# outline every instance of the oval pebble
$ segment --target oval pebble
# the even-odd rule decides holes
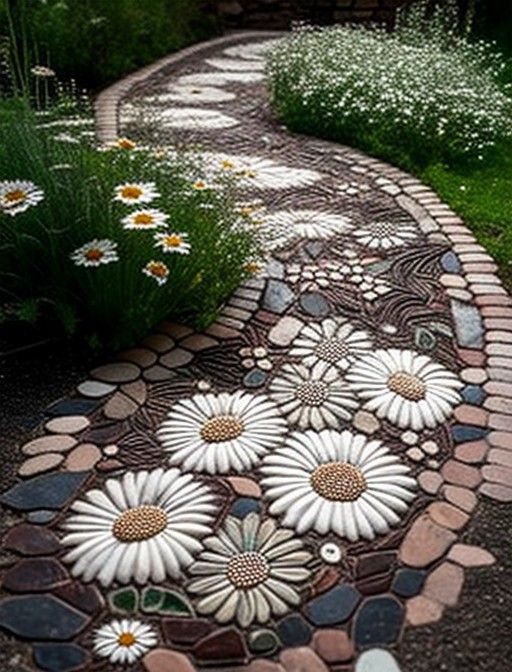
[[[395,659],[389,652],[383,649],[376,648],[365,651],[358,659],[355,668],[355,672],[402,672]]]

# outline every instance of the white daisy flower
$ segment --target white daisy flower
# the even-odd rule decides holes
[[[155,247],[160,247],[165,253],[176,253],[186,255],[190,253],[191,246],[188,240],[188,233],[180,233],[172,232],[170,233],[161,233],[155,234],[154,238],[156,242]]]
[[[217,87],[209,86],[178,85],[172,84],[167,87],[167,92],[162,94],[158,94],[151,96],[145,96],[144,101],[148,103],[155,103],[164,105],[170,102],[178,102],[188,104],[202,103],[201,104],[230,102],[236,99],[236,94]]]
[[[80,144],[80,139],[73,135],[69,133],[63,132],[61,132],[54,136],[53,135],[53,140],[70,144]]]
[[[157,644],[158,638],[154,630],[148,625],[136,620],[125,619],[121,620],[114,620],[96,629],[93,638],[93,650],[99,657],[108,658],[112,664],[133,664]]]
[[[235,118],[214,110],[190,107],[166,107],[160,114],[161,122],[168,128],[176,128],[197,130],[200,129],[219,129],[232,127],[237,125],[241,122]]]
[[[157,190],[154,182],[147,182],[143,183],[124,183],[116,186],[114,190],[115,191],[114,200],[127,204],[147,203],[152,201],[156,198],[160,196],[160,194]]]
[[[261,231],[271,243],[272,247],[277,248],[283,247],[292,241],[305,238],[310,239],[327,239],[348,232],[352,227],[350,222],[345,216],[313,210],[290,210],[274,212],[264,216],[264,225]]]
[[[117,250],[118,246],[116,242],[108,239],[94,239],[74,251],[70,256],[71,260],[78,266],[96,267],[118,261],[119,258]]]
[[[216,511],[215,497],[209,488],[189,474],[184,475],[177,469],[164,470],[160,468],[152,471],[128,472],[120,479],[106,479],[103,490],[95,489],[86,492],[84,498],[73,502],[71,515],[64,521],[63,526],[67,533],[62,540],[63,545],[75,547],[63,559],[73,565],[71,574],[85,581],[97,580],[104,586],[109,586],[115,581],[126,584],[134,581],[141,585],[150,581],[160,583],[167,577],[178,578],[193,561],[193,556],[203,548],[198,539],[212,532],[212,525]]]
[[[211,66],[222,70],[233,71],[264,71],[265,66],[264,61],[260,60],[238,59],[219,57],[221,58],[210,58],[205,60],[206,63]]]
[[[337,428],[341,421],[349,421],[354,410],[359,406],[354,394],[345,381],[341,378],[338,370],[325,362],[319,361],[311,368],[302,365],[286,364],[281,368],[278,375],[271,381],[269,389],[269,396],[278,404],[281,411],[287,418],[290,424],[296,424],[302,428],[312,427],[318,430],[327,426]]]
[[[463,385],[456,375],[429,357],[409,350],[388,349],[376,351],[363,357],[354,363],[347,373],[347,379],[360,398],[366,401],[364,407],[382,419],[386,419],[403,429],[421,430],[425,428],[433,428],[444,421],[451,415],[453,407],[462,401],[459,392]]]
[[[188,591],[198,594],[197,610],[200,614],[213,615],[219,623],[228,623],[236,618],[241,627],[247,627],[253,623],[265,624],[273,617],[282,616],[300,604],[300,597],[296,585],[306,582],[312,573],[305,567],[313,557],[304,548],[302,540],[295,537],[291,531],[276,528],[276,523],[270,517],[263,520],[255,513],[251,513],[242,520],[228,516],[216,535],[208,538],[204,542],[206,549],[190,569],[190,573],[201,576],[188,585]]]
[[[354,230],[352,234],[360,244],[372,249],[388,249],[405,245],[418,237],[418,232],[415,224],[402,222],[377,221],[369,223]]]
[[[166,225],[169,216],[159,210],[149,208],[134,211],[122,219],[123,228],[129,230],[152,230]]]
[[[42,78],[52,78],[56,76],[56,72],[52,69],[46,66],[37,65],[32,67],[30,71],[34,76]]]
[[[295,528],[300,535],[312,529],[322,535],[332,532],[351,541],[361,538],[372,540],[376,534],[386,534],[392,525],[396,525],[414,497],[415,480],[407,475],[410,470],[378,440],[368,440],[366,435],[324,430],[318,433],[311,431],[293,433],[282,446],[265,457],[261,469],[264,477],[261,483],[266,498],[273,500],[268,512],[273,515],[283,516],[282,525]]]
[[[306,186],[323,178],[321,174],[313,170],[293,168],[288,166],[280,165],[271,159],[247,155],[231,155],[206,152],[201,154],[205,164],[215,171],[228,164],[231,166],[230,170],[236,175],[242,187],[258,189],[286,189],[292,187]]]
[[[224,71],[222,72],[210,72],[189,74],[180,76],[177,80],[177,85],[222,86],[232,83],[247,84],[255,84],[263,81],[265,77],[264,73],[251,71],[241,72],[230,72]]]
[[[199,395],[179,401],[173,405],[157,432],[157,436],[162,443],[164,450],[171,453],[170,463],[189,471],[205,472],[212,474],[247,471],[255,467],[262,456],[279,444],[286,430],[286,423],[277,410],[276,405],[261,395],[257,396],[237,390],[233,395],[228,393]]]
[[[0,211],[13,216],[25,211],[30,207],[35,205],[44,199],[44,192],[32,182],[21,180],[13,180],[11,181],[0,181]]]
[[[278,44],[280,40],[279,38],[257,42],[245,43],[226,48],[223,52],[225,55],[231,58],[235,58],[258,59],[263,60],[267,51]]]
[[[373,343],[367,332],[362,330],[358,330],[347,320],[343,318],[327,318],[320,323],[313,323],[307,324],[293,341],[289,355],[295,357],[301,357],[304,365],[311,366],[319,360],[346,370],[352,361],[372,349]]]
[[[155,280],[157,284],[161,286],[165,284],[168,280],[169,273],[169,269],[167,265],[160,261],[154,260],[150,260],[142,270],[143,274]]]

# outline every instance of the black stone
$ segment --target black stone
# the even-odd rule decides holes
[[[315,292],[310,292],[308,293],[303,293],[300,298],[300,305],[303,311],[312,316],[316,317],[320,317],[328,315],[330,311],[330,305],[323,295]]]
[[[485,391],[480,386],[476,385],[468,385],[462,390],[462,395],[465,401],[470,404],[480,406],[485,399],[486,395]]]
[[[46,415],[51,416],[84,415],[87,415],[96,409],[103,402],[102,399],[87,399],[78,397],[76,398],[64,399],[53,404],[45,410]]]
[[[394,593],[402,597],[411,597],[417,595],[421,590],[425,580],[426,572],[420,570],[408,569],[401,569],[396,574],[391,589]]]
[[[89,621],[88,617],[51,595],[26,595],[6,598],[0,601],[0,627],[4,628],[14,634],[28,639],[47,640],[68,640],[80,632]]]
[[[356,578],[361,579],[374,574],[378,574],[388,571],[393,564],[396,558],[396,552],[392,551],[383,551],[385,552],[380,552],[363,555],[358,558],[356,569]]]
[[[267,379],[267,374],[263,371],[256,368],[247,373],[243,379],[243,383],[245,387],[251,388],[255,388],[260,387],[264,384]]]
[[[54,558],[28,558],[22,560],[6,571],[3,578],[3,587],[9,591],[14,592],[47,591],[65,582],[70,578],[68,573],[60,563]]]
[[[461,443],[465,442],[478,440],[483,438],[487,435],[488,431],[487,429],[474,426],[470,425],[454,425],[452,428],[452,434],[453,438],[456,443]]]
[[[257,499],[245,497],[242,497],[235,500],[230,510],[230,514],[238,518],[245,518],[249,513],[254,512],[259,512],[261,507],[260,503]]]
[[[404,616],[403,606],[393,597],[373,597],[364,602],[356,617],[354,628],[354,639],[358,647],[388,645],[394,644],[398,640],[400,633]]]
[[[84,666],[89,660],[89,653],[84,649],[74,644],[34,644],[33,651],[35,661],[40,668],[48,672],[71,672]]]
[[[310,621],[319,626],[331,625],[344,622],[349,618],[356,608],[361,598],[360,594],[354,587],[347,585],[341,585],[330,590],[323,595],[316,598],[306,606],[306,615]]]
[[[23,523],[10,529],[4,540],[4,546],[7,550],[11,550],[21,554],[29,556],[46,555],[55,553],[61,548],[59,540],[51,530]]]
[[[72,497],[85,481],[90,472],[61,472],[37,477],[14,486],[0,497],[0,502],[15,509],[28,511],[38,509],[60,509]]]
[[[274,313],[281,314],[285,312],[288,307],[292,304],[295,299],[295,295],[286,283],[276,280],[270,279],[267,284],[263,299],[262,306],[264,309]]]
[[[441,258],[441,264],[444,271],[448,273],[459,273],[461,269],[461,265],[458,257],[451,251],[447,251]]]
[[[208,663],[212,663],[228,662],[233,664],[245,662],[247,657],[247,651],[244,640],[239,632],[234,628],[228,628],[224,629],[220,629],[200,640],[192,649],[193,654],[198,661]]]
[[[291,615],[280,621],[277,626],[277,633],[282,643],[286,647],[291,647],[307,645],[310,642],[312,634],[312,630],[302,616],[298,615]]]

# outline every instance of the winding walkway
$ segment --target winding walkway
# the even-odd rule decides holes
[[[139,346],[91,372],[72,397],[54,403],[38,435],[21,448],[20,481],[0,497],[14,522],[3,542],[11,561],[3,571],[0,627],[32,644],[35,669],[56,672],[117,670],[127,661],[132,672],[193,672],[201,670],[248,672],[400,672],[399,646],[404,629],[439,621],[458,601],[466,573],[496,562],[487,550],[460,542],[481,498],[512,502],[512,303],[496,276],[496,266],[455,214],[423,184],[398,170],[345,147],[291,134],[277,124],[266,102],[262,52],[275,35],[247,33],[196,46],[129,77],[101,95],[97,107],[98,135],[105,141],[140,130],[145,119],[159,118],[159,142],[199,148],[207,169],[195,178],[208,186],[209,170],[224,170],[237,176],[244,216],[271,233],[272,259],[232,296],[216,323],[203,333],[165,322]]]

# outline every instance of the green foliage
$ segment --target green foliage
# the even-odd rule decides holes
[[[13,61],[19,60],[21,75],[29,81],[29,64],[38,63],[51,66],[64,81],[74,77],[83,87],[97,89],[131,71],[187,44],[204,38],[217,31],[214,19],[202,10],[201,0],[91,0],[0,0],[0,36],[15,37],[11,56]]]
[[[232,184],[225,175],[207,175],[211,187],[200,191],[193,188],[195,181],[206,174],[197,156],[143,149],[97,148],[91,144],[92,118],[54,119],[47,114],[35,115],[22,102],[12,103],[0,115],[0,302],[3,316],[32,322],[38,320],[44,328],[76,335],[109,348],[119,348],[134,344],[165,317],[203,327],[213,320],[221,303],[247,275],[245,264],[259,254],[259,244],[252,230],[241,222],[233,197]],[[79,266],[69,257],[81,246],[95,239],[115,241],[119,260],[98,266]],[[6,181],[29,180],[44,193],[44,199],[15,214],[2,196]],[[116,186],[130,182],[153,183],[160,196],[149,203],[130,205],[114,200]],[[168,221],[158,230],[127,230],[121,221],[131,212],[152,207],[168,216]],[[155,234],[161,232],[188,234],[190,254],[165,251],[156,245]],[[143,273],[144,266],[151,260],[164,262],[169,270],[168,281],[161,285]]]

